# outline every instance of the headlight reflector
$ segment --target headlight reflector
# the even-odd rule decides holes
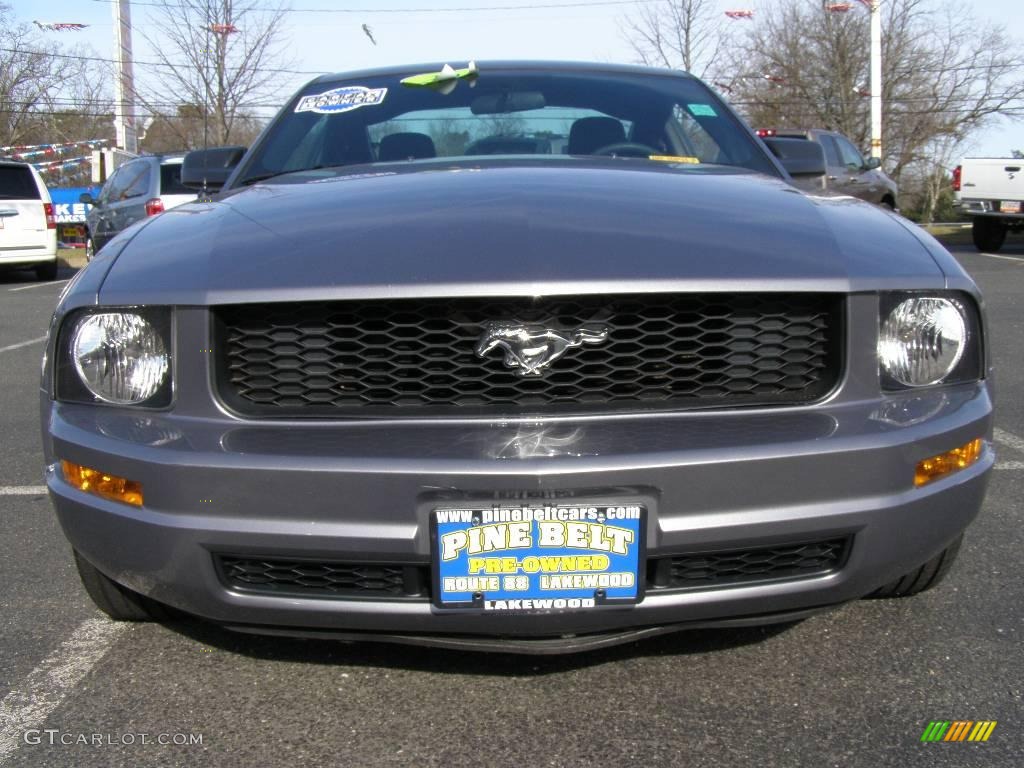
[[[909,387],[919,387],[940,383],[955,370],[964,354],[968,340],[968,330],[964,316],[957,304],[947,298],[929,297],[912,297],[900,302],[882,323],[878,346],[878,356],[883,371],[899,384]]]
[[[142,403],[157,394],[167,379],[170,366],[169,354],[162,336],[150,322],[139,313],[130,312],[105,312],[86,315],[76,325],[71,339],[70,350],[71,361],[80,380],[92,395],[104,402],[123,405]]]

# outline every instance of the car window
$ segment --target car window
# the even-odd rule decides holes
[[[848,140],[840,136],[836,136],[835,140],[838,146],[843,163],[845,165],[852,170],[859,170],[863,168],[865,164],[862,156]]]
[[[121,166],[107,179],[100,193],[99,199],[101,203],[106,203],[119,199],[129,179],[127,174],[131,172],[128,166]]]
[[[705,164],[729,165],[778,176],[778,170],[746,128],[712,92],[695,79],[684,76],[571,71],[497,70],[481,72],[472,83],[458,82],[450,89],[410,86],[401,75],[368,76],[352,82],[334,81],[310,83],[279,115],[236,176],[238,184],[283,173],[351,165],[491,155],[528,155],[535,159],[590,155],[673,163],[673,170],[686,171]]]
[[[168,195],[179,194],[194,194],[194,190],[190,190],[181,183],[181,163],[166,163],[160,165],[160,194]]]
[[[820,135],[820,141],[824,150],[828,166],[837,167],[845,164],[842,160],[838,149],[832,136],[826,135]]]
[[[120,199],[129,199],[146,195],[150,189],[151,165],[147,162],[135,164],[128,175],[127,183],[120,195]]]
[[[16,199],[25,200],[37,200],[41,199],[38,187],[28,167],[24,166],[12,166],[0,165],[0,199],[12,200]]]

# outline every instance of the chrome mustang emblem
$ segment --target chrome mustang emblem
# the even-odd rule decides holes
[[[605,325],[589,323],[572,330],[561,330],[549,328],[543,325],[522,323],[514,321],[494,321],[486,324],[475,350],[477,356],[483,357],[499,346],[505,353],[504,362],[507,367],[515,369],[518,376],[538,376],[552,363],[565,354],[568,349],[586,344],[599,344],[607,339],[609,331]]]

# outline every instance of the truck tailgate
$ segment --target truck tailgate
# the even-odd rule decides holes
[[[968,199],[1020,201],[1024,200],[1024,160],[994,158],[996,159],[965,159],[962,168],[962,197]]]

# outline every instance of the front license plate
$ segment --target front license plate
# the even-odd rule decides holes
[[[1019,214],[1021,211],[1021,201],[1001,201],[1000,206],[1000,212],[1008,214]]]
[[[634,604],[643,598],[645,506],[634,504],[599,504],[579,506],[564,505],[536,507],[469,506],[433,509],[431,517],[434,605],[443,609],[532,612],[591,609]]]

